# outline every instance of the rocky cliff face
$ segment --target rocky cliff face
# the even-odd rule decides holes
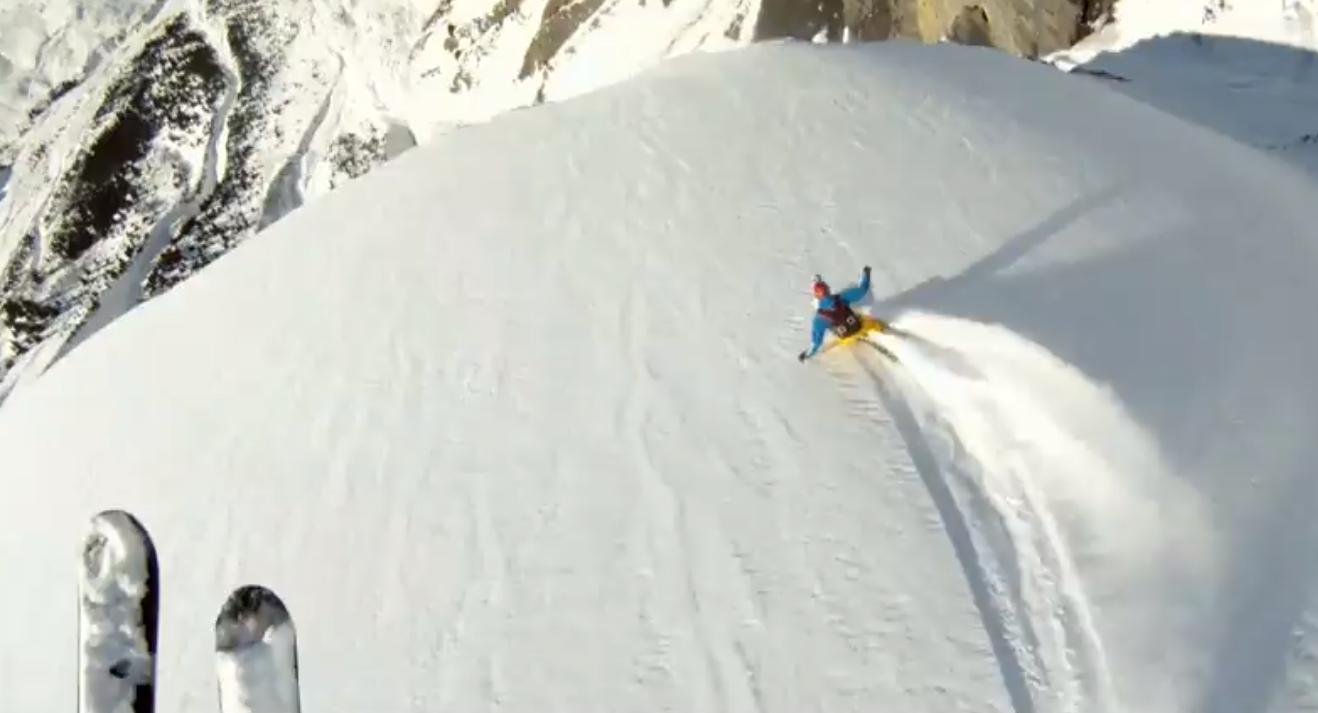
[[[20,2],[11,17],[27,33],[0,40],[0,159],[0,399],[26,374],[37,374],[73,345],[141,301],[167,290],[282,215],[428,137],[509,109],[566,97],[627,76],[670,55],[785,37],[834,42],[912,38],[986,44],[1029,57],[1068,46],[1109,9],[1107,0],[492,0],[484,6],[440,0],[423,9],[410,0],[303,0],[285,3],[232,0],[118,3],[112,12],[85,12],[69,2]]]
[[[791,37],[810,39],[822,36],[830,41],[854,40],[867,41],[906,38],[932,42],[947,39],[966,43],[993,46],[1024,57],[1035,57],[1068,47],[1086,34],[1095,22],[1110,14],[1113,0],[827,0],[816,4],[787,0],[765,0],[759,11],[756,38]]]

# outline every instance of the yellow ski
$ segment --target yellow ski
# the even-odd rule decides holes
[[[864,340],[889,357],[895,359],[893,355],[887,350],[873,342],[868,341],[866,337],[871,334],[886,333],[892,331],[888,324],[876,318],[861,315],[862,325],[860,330],[849,336],[833,340],[822,348],[817,356],[828,352],[836,348],[849,346],[859,341]]]

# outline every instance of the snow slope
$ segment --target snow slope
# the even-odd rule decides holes
[[[1199,8],[1192,2],[1165,3],[1148,0],[1124,0],[1116,6],[1115,21],[1068,50],[1055,53],[1047,59],[1060,67],[1111,82],[1111,87],[1158,108],[1274,154],[1318,177],[1318,57],[1318,3],[1313,0],[1283,0],[1279,2],[1238,2],[1230,0],[1211,0]]]
[[[1120,52],[1101,54],[1075,71],[1109,82],[1111,87],[1156,107],[1283,158],[1318,177],[1318,70],[1318,51],[1244,39],[1180,34],[1144,41]]]
[[[0,168],[5,186],[0,202],[0,397],[37,376],[70,349],[137,304],[172,287],[262,227],[435,134],[516,108],[567,97],[621,80],[675,53],[736,47],[751,41],[758,4],[750,0],[676,0],[648,5],[605,0],[583,3],[396,0],[362,3],[346,0],[264,4],[234,0],[115,0],[104,2],[12,0],[0,38]]]
[[[1318,336],[1310,327],[1318,289],[1318,243],[1310,229],[1315,182],[1273,158],[1085,80],[985,50],[894,43],[862,47],[773,46],[674,61],[627,85],[449,134],[276,224],[181,286],[111,324],[0,409],[1,558],[7,575],[0,649],[0,708],[37,711],[72,705],[71,563],[85,517],[110,506],[131,509],[154,534],[163,579],[158,688],[162,709],[213,710],[215,690],[209,625],[229,590],[254,581],[278,591],[296,620],[306,710],[1149,711],[1296,711],[1318,707],[1318,566],[1312,433],[1318,428]],[[857,345],[801,367],[812,271],[842,283],[867,262],[875,267],[875,311],[922,338],[885,340],[901,367]]]
[[[1318,50],[1318,0],[1117,0],[1112,15],[1096,31],[1069,48],[1052,54],[1048,59],[1066,68],[1089,62],[1102,53],[1123,51],[1141,42],[1167,35],[1182,33],[1204,34],[1213,37],[1245,39],[1303,49]]]
[[[535,0],[310,0],[289,4],[232,0],[9,0],[0,41],[0,317],[0,400],[38,377],[65,353],[134,306],[169,289],[283,215],[439,133],[513,109],[573,96],[628,77],[668,57],[785,36],[836,42],[902,37],[987,43],[1030,57],[1069,44],[1108,17],[1113,0],[667,0],[663,2]],[[1232,0],[1122,0],[1114,22],[1058,62],[1071,64],[1154,35],[1188,28],[1312,44],[1315,0],[1238,1]],[[1291,152],[1287,155],[1316,156],[1308,143]]]

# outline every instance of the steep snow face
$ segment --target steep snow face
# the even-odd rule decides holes
[[[1314,50],[1239,38],[1177,34],[1141,42],[1119,52],[1103,53],[1073,71],[1107,81],[1113,89],[1289,161],[1318,177],[1318,53]]]
[[[1073,47],[1047,58],[1060,67],[1108,81],[1111,87],[1158,108],[1285,159],[1318,177],[1318,35],[1318,0],[1284,0],[1280,2],[1238,2],[1214,0],[1199,7],[1194,3],[1168,3],[1126,0],[1117,5],[1115,21]]]
[[[13,0],[5,10],[6,29],[0,41],[0,171],[13,167],[12,198],[0,205],[0,399],[131,307],[168,289],[286,213],[438,133],[512,109],[572,96],[630,76],[668,56],[782,37],[831,42],[906,37],[984,42],[1027,56],[1069,45],[1108,3],[1076,0],[766,0],[582,0],[390,0],[362,3],[345,0],[269,3],[228,0],[114,0],[85,7],[76,0]]]
[[[1084,38],[1073,47],[1053,54],[1049,59],[1065,67],[1088,62],[1101,53],[1121,51],[1143,41],[1170,34],[1185,33],[1252,40],[1318,51],[1318,0],[1187,0],[1183,2],[1167,2],[1163,0],[1119,0],[1114,7],[1113,17],[1106,18],[1099,30]]]
[[[1123,0],[1116,6],[1115,20],[1070,49],[1050,55],[1047,60],[1064,69],[1095,77],[1115,90],[1285,160],[1318,177],[1318,51],[1318,0],[1281,0],[1277,2],[1240,2],[1233,0],[1169,3],[1146,0]]]
[[[162,589],[158,693],[162,709],[209,708],[215,687],[208,625],[229,590],[256,581],[278,592],[296,618],[306,710],[707,710],[1292,711],[1314,706],[1318,608],[1313,432],[1318,431],[1318,335],[1308,327],[1318,295],[1318,247],[1311,230],[1314,183],[1276,160],[1083,79],[984,50],[890,44],[862,48],[781,46],[681,59],[624,86],[459,131],[406,155],[268,229],[186,283],[103,329],[0,410],[0,516],[6,524],[4,610],[0,700],[6,710],[52,710],[72,701],[74,620],[64,602],[82,521],[109,505],[133,510],[156,537]],[[812,271],[843,284],[865,262],[874,266],[874,311],[915,336],[883,339],[900,365],[857,344],[801,366]]]

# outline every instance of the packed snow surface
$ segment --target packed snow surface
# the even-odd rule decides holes
[[[215,689],[210,623],[229,590],[256,581],[279,593],[295,617],[306,710],[721,711],[1292,711],[1318,708],[1318,561],[1313,433],[1318,432],[1317,242],[1311,230],[1314,181],[1271,157],[1083,79],[985,50],[893,44],[861,47],[774,46],[674,61],[627,85],[449,134],[288,217],[174,290],[117,320],[0,410],[1,557],[8,581],[0,658],[0,708],[28,711],[67,708],[75,624],[60,595],[86,514],[114,505],[134,511],[155,535],[163,585],[158,691],[161,710],[212,710]],[[817,270],[838,285],[874,265],[873,312],[913,335],[879,337],[900,363],[858,344],[798,365],[810,317],[808,277]]]

